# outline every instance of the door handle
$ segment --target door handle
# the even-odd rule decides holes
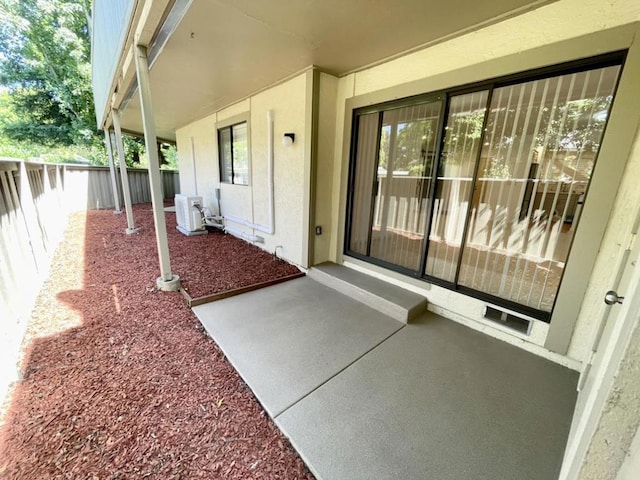
[[[617,294],[618,293],[612,290],[611,290],[605,293],[604,302],[608,305],[622,304],[624,299],[624,297]]]

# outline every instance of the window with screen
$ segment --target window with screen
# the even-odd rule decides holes
[[[241,185],[249,185],[249,164],[247,123],[244,122],[218,129],[218,146],[219,152],[220,182]]]

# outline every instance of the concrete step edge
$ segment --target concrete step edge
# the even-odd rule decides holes
[[[340,278],[334,276],[322,270],[313,267],[306,273],[309,277],[328,287],[336,290],[390,317],[403,323],[407,323],[427,309],[427,299],[422,302],[410,308],[405,307],[393,302],[363,288]]]

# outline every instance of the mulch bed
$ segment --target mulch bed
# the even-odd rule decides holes
[[[172,271],[180,276],[182,286],[192,298],[201,297],[300,273],[296,267],[257,247],[235,237],[216,231],[207,235],[185,236],[176,229],[176,213],[166,213],[166,219]],[[149,213],[151,209],[151,204],[144,204],[137,207],[134,213],[136,225],[141,227],[140,237],[151,236],[155,243],[153,217]]]
[[[180,293],[158,292],[155,287],[158,264],[150,205],[136,207],[136,225],[143,227],[140,235],[125,236],[126,219],[107,210],[73,214],[64,240],[54,258],[50,275],[39,296],[27,336],[22,381],[16,386],[0,436],[0,477],[10,479],[80,478],[85,479],[151,478],[172,479],[210,478],[231,479],[313,479],[307,468],[191,312]],[[183,238],[171,223],[173,215],[167,215],[173,270],[180,275],[186,287],[195,295],[208,294],[290,272],[291,266],[239,240],[223,235]]]

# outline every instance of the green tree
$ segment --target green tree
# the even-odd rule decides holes
[[[0,0],[0,83],[10,94],[13,119],[9,119],[10,115],[5,115],[2,130],[3,135],[13,140],[34,142],[44,146],[66,146],[71,145],[94,147],[103,140],[96,127],[90,76],[90,42],[89,38],[90,10],[89,0]]]

